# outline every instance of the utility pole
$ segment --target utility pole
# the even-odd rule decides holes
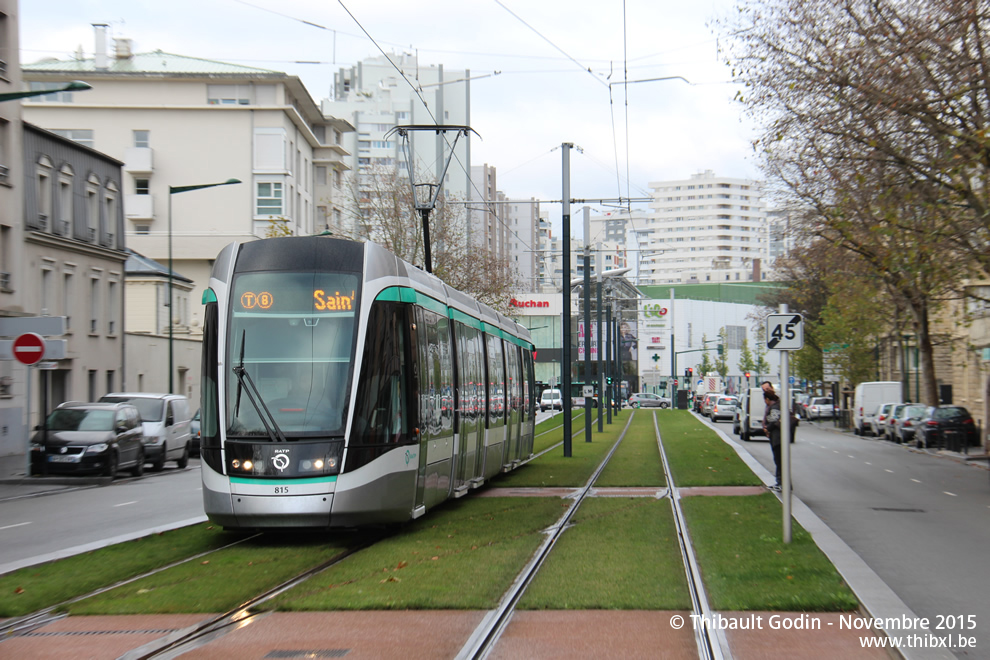
[[[570,344],[571,311],[570,278],[571,249],[570,240],[571,221],[570,214],[570,150],[574,144],[564,142],[562,146],[562,230],[563,234],[562,261],[563,274],[562,279],[562,367],[561,371],[562,383],[564,457],[572,457],[571,357]]]
[[[601,395],[598,410],[598,431],[603,433],[603,409],[607,403],[610,410],[613,398],[610,391],[606,387],[603,365],[603,353],[605,349],[605,344],[602,332],[602,283],[603,259],[600,241],[596,246],[597,251],[596,262],[597,298],[596,302],[597,316],[597,326],[598,356],[596,374]]]

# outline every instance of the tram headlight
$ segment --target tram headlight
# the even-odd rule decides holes
[[[243,469],[247,471],[251,471],[253,467],[253,463],[249,460],[245,460],[243,463]]]
[[[240,466],[240,461],[237,459],[233,459],[231,463],[231,464],[234,469],[238,469]]]
[[[324,466],[324,461],[320,459],[316,459],[313,464],[314,468],[318,470],[322,470]]]

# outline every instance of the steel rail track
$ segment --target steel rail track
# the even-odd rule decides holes
[[[700,659],[709,660],[726,660],[731,657],[724,641],[711,627],[712,615],[697,560],[680,503],[680,494],[674,483],[668,460],[664,448],[655,412],[653,418],[654,429],[670,497],[675,526],[684,566],[693,610],[690,622],[694,633]]]
[[[269,612],[257,612],[252,609],[337,564],[354,554],[391,535],[383,532],[350,549],[342,552],[330,559],[246,601],[234,609],[206,620],[194,626],[136,648],[121,656],[117,660],[145,660],[156,659],[167,660],[181,655],[226,634],[236,628],[267,615]]]
[[[573,497],[572,503],[555,524],[545,530],[547,536],[530,561],[517,576],[495,609],[488,612],[456,656],[457,660],[479,660],[488,656],[509,623],[520,599],[560,537],[566,529],[573,515],[590,492],[594,484],[625,436],[633,417],[631,414],[626,425],[619,437],[586,484]]]
[[[32,631],[38,628],[68,616],[66,613],[56,613],[58,609],[131,583],[222,550],[228,549],[260,536],[260,532],[227,544],[171,563],[141,574],[95,590],[32,613],[5,621],[0,627],[0,642]]]

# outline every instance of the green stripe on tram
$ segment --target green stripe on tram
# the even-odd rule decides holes
[[[274,484],[283,485],[301,485],[325,483],[333,483],[337,481],[337,476],[306,478],[290,478],[274,480],[272,479],[265,479],[249,478],[230,476],[230,483],[250,485],[270,485]]]
[[[509,334],[497,326],[492,325],[454,308],[447,306],[442,302],[408,287],[389,287],[384,289],[376,296],[375,300],[416,304],[473,328],[491,335],[496,336],[517,345],[532,350],[533,344]]]

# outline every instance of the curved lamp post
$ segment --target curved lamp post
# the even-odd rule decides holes
[[[221,186],[242,183],[239,179],[231,178],[224,182],[183,186],[169,186],[168,193],[168,295],[168,330],[169,364],[168,393],[174,393],[174,360],[173,327],[174,323],[173,304],[173,269],[172,246],[172,195],[185,192]]]

